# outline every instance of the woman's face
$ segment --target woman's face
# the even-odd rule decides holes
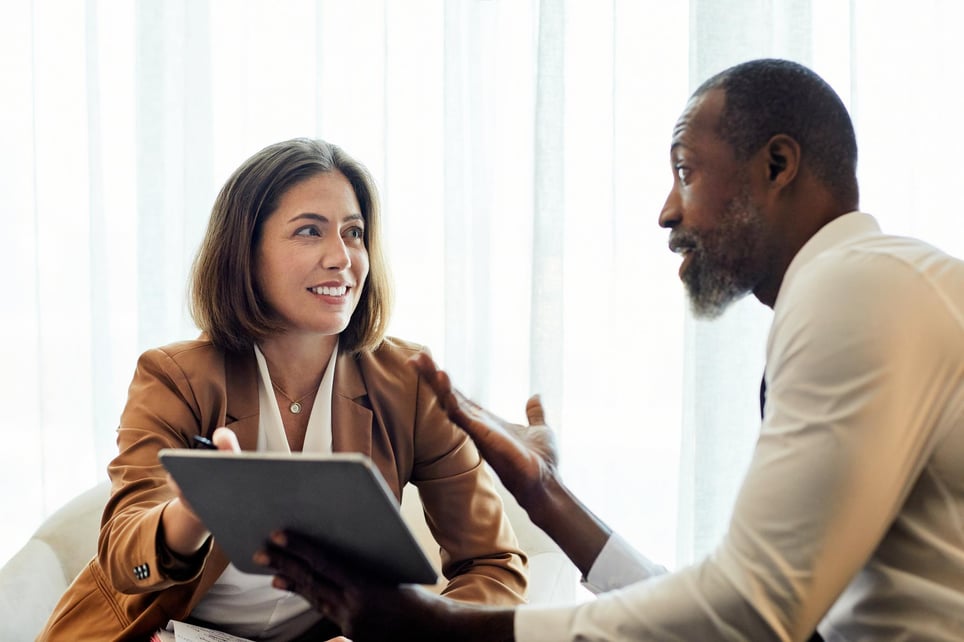
[[[255,277],[268,304],[289,333],[335,335],[345,329],[360,299],[369,269],[368,253],[364,243],[364,220],[352,186],[342,173],[334,171],[319,174],[293,185],[282,195],[277,208],[264,223],[255,253]]]

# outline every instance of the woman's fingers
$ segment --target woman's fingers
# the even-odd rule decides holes
[[[231,452],[242,452],[236,435],[233,430],[225,427],[219,427],[212,433],[212,442],[216,445],[219,450],[223,450]]]

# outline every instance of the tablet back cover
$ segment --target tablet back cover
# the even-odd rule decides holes
[[[271,532],[280,528],[299,531],[318,540],[348,563],[355,564],[390,582],[435,584],[437,574],[402,519],[394,497],[370,459],[358,453],[317,455],[166,449],[160,452],[161,462],[178,483],[184,496],[237,568],[248,573],[271,574],[270,569],[252,563],[252,554],[263,547]]]

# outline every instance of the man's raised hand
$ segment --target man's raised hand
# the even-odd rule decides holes
[[[439,370],[428,354],[421,353],[410,359],[413,365],[433,390],[451,420],[470,435],[484,459],[488,462],[506,487],[525,508],[528,498],[541,491],[547,479],[558,465],[558,455],[553,432],[545,423],[543,407],[537,395],[532,397],[526,403],[527,426],[508,422],[469,399],[453,386],[446,372]]]

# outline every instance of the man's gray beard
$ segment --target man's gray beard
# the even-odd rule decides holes
[[[761,231],[762,217],[758,209],[751,204],[748,189],[744,188],[727,206],[717,230],[705,235],[685,234],[696,241],[693,258],[683,275],[683,280],[688,292],[692,313],[696,318],[711,319],[719,317],[729,305],[751,292],[759,277],[754,268],[754,259],[758,259],[758,237]]]
[[[691,312],[695,318],[709,320],[718,318],[731,304],[744,297],[749,291],[745,289],[736,287],[735,283],[723,273],[698,273],[691,281],[688,277],[685,283],[689,297]]]

